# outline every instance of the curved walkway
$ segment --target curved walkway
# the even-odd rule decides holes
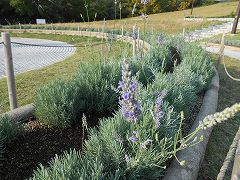
[[[186,40],[191,42],[192,41],[201,40],[205,38],[209,38],[216,35],[224,33],[227,33],[231,31],[232,30],[233,22],[234,19],[230,18],[207,18],[208,21],[223,21],[223,23],[222,24],[207,26],[209,27],[204,28],[197,30],[199,29],[189,32],[188,31],[185,35],[185,38]],[[185,18],[186,21],[201,21],[204,19],[200,18]],[[240,29],[240,21],[238,24],[238,29]]]
[[[31,44],[43,45],[52,46],[60,46],[58,47],[50,47],[30,46],[26,45],[12,44],[12,52],[13,56],[14,70],[16,74],[19,73],[25,72],[31,70],[38,69],[55,63],[63,60],[75,53],[76,48],[74,46],[70,47],[60,47],[63,46],[70,45],[68,44],[63,42],[40,39],[20,38],[11,38],[12,43],[13,42]],[[4,77],[5,71],[5,67],[3,57],[3,45],[0,45],[0,78]]]
[[[224,51],[224,55],[232,58],[239,59],[240,61],[240,48],[238,47],[229,46],[225,46]],[[216,44],[210,43],[206,46],[202,46],[206,49],[206,51],[217,54],[218,53],[219,53],[220,48],[220,44]]]

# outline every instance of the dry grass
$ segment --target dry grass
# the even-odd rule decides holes
[[[172,34],[181,32],[184,27],[187,30],[192,30],[198,28],[205,27],[211,24],[216,24],[216,22],[209,22],[205,21],[199,22],[190,22],[184,21],[184,17],[189,16],[191,10],[186,10],[182,11],[179,11],[149,15],[146,26],[148,31],[159,31]],[[200,17],[220,17],[230,15],[231,13],[236,11],[237,5],[238,2],[228,2],[224,3],[221,3],[208,6],[204,6],[195,8],[193,12],[193,16]],[[143,29],[144,24],[142,19],[139,17],[134,17],[132,18],[128,18],[120,20],[112,20],[106,21],[105,28],[108,29],[121,29],[123,26],[125,30],[130,30],[135,23]],[[60,26],[75,27],[79,26],[82,28],[98,28],[101,30],[104,26],[103,21],[96,21],[98,22],[82,23],[57,23],[53,26]]]

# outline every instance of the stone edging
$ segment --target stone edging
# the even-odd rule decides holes
[[[33,116],[35,111],[35,107],[33,103],[32,104],[28,104],[26,105],[13,110],[2,114],[0,116],[8,116],[12,121],[16,122],[21,123],[27,120],[27,118],[29,118]]]
[[[239,169],[240,165],[240,140],[239,138],[238,145],[238,146],[236,150],[234,162],[232,173],[232,175],[231,179],[235,180],[240,179],[240,173]]]
[[[175,159],[172,161],[170,166],[167,171],[166,175],[164,176],[164,180],[193,180],[197,179],[199,170],[201,166],[205,153],[206,148],[210,135],[212,131],[212,128],[208,128],[210,129],[200,131],[198,134],[199,137],[203,135],[204,139],[201,143],[181,151],[177,153],[177,156],[180,161],[185,160],[186,162],[185,166],[180,166],[179,162]],[[192,127],[190,132],[194,131],[199,124],[199,122],[203,120],[207,115],[216,113],[218,102],[219,76],[217,71],[215,70],[216,73],[212,80],[211,84],[204,96],[203,103],[196,119]]]
[[[166,175],[164,176],[164,180],[194,180],[197,178],[199,169],[200,169],[202,161],[204,157],[205,151],[212,129],[211,127],[207,130],[199,132],[199,136],[204,135],[204,141],[192,147],[179,152],[177,155],[180,160],[185,160],[186,164],[184,167],[180,166],[178,162],[174,159],[171,164],[167,171]],[[204,96],[203,103],[196,119],[192,127],[190,132],[192,132],[207,115],[216,113],[218,102],[219,78],[218,72],[215,69],[215,75],[212,80],[210,87],[207,91]],[[9,112],[2,114],[7,115],[11,118],[10,119],[16,122],[21,122],[25,119],[32,116],[34,114],[35,108],[34,104],[29,104]],[[54,33],[59,34],[78,35],[101,38],[104,36],[106,39],[109,34],[105,33],[93,32],[84,32],[83,31],[81,35],[78,31],[55,31]],[[118,36],[116,37],[125,42],[132,43],[132,38],[127,36],[116,35]],[[42,30],[38,31],[32,30],[24,30],[24,32],[33,32],[44,33],[48,33],[52,30]],[[150,44],[144,42],[145,47],[144,48],[145,50],[150,49]],[[13,32],[19,32],[19,30],[10,30]],[[141,39],[139,43],[143,43]]]

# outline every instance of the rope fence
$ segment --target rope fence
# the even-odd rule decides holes
[[[0,54],[3,53],[0,57],[0,79],[5,76],[7,79],[10,107],[11,111],[17,107],[16,96],[15,73],[20,73],[45,67],[65,59],[71,55],[76,51],[76,48],[83,48],[92,47],[105,44],[110,52],[111,51],[112,43],[119,40],[125,42],[137,45],[137,51],[142,48],[144,52],[146,48],[143,47],[144,43],[136,40],[132,40],[132,36],[125,36],[123,32],[122,35],[111,33],[105,33],[105,32],[93,35],[88,35],[91,37],[95,37],[101,38],[101,42],[94,42],[96,43],[87,42],[83,45],[84,44],[67,44],[63,42],[45,40],[43,39],[24,39],[24,42],[21,42],[21,39],[10,39],[10,34],[3,31],[2,36],[2,42],[0,42]],[[91,54],[97,52],[95,49],[91,49]],[[13,49],[13,55],[12,52],[12,47]],[[103,51],[103,46],[101,48]],[[78,36],[82,34],[78,34]]]
[[[217,180],[224,180],[226,174],[231,167],[232,169],[233,162],[235,163],[233,164],[239,164],[240,162],[236,162],[237,161],[236,156],[237,158],[237,151],[236,151],[239,145],[240,135],[240,126],[236,134],[230,147],[226,157],[221,168],[217,177]],[[236,78],[231,75],[227,69],[224,57],[225,39],[225,34],[222,35],[221,46],[219,52],[217,63],[217,67],[219,70],[219,66],[222,62],[224,66],[224,70],[227,76],[231,79],[235,81],[240,81],[240,79]],[[237,165],[233,166],[232,177],[231,179],[239,179],[239,175],[238,177],[235,171],[233,170],[240,167],[234,167]],[[235,158],[235,162],[234,162],[234,158]]]
[[[85,47],[88,45],[48,45],[34,44],[23,43],[15,42],[10,42],[13,44],[25,46],[29,46],[42,47],[50,47],[48,48],[55,47],[61,47],[63,48],[72,47],[70,48],[75,47]],[[95,46],[103,44],[107,44],[104,42],[100,42],[102,43],[88,44],[90,46]]]
[[[240,138],[240,128],[239,126],[238,132],[237,132],[233,141],[228,152],[223,164],[217,177],[217,180],[224,180],[225,175],[227,171],[233,163],[236,152],[238,146],[238,142]]]

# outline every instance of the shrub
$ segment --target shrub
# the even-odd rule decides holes
[[[1,161],[3,158],[4,149],[4,145],[7,143],[9,143],[15,139],[21,132],[22,130],[22,126],[10,120],[8,116],[0,116],[0,167],[1,165]]]
[[[120,77],[120,70],[119,63],[115,62],[107,62],[109,63],[100,62],[92,65],[86,64],[82,64],[79,68],[74,78],[74,86],[82,88],[79,92],[77,98],[82,107],[79,107],[79,111],[82,112],[95,114],[99,114],[111,112],[117,108],[118,96],[115,91],[113,87],[116,87],[119,81]]]
[[[43,87],[38,91],[35,99],[36,111],[36,115],[43,123],[61,127],[65,127],[70,125],[72,121],[76,120],[77,116],[83,113],[101,115],[107,114],[118,109],[118,99],[119,97],[115,90],[120,79],[120,66],[118,62],[110,61],[108,62],[104,62],[89,64],[81,64],[72,81],[66,82],[62,80],[58,80]],[[160,68],[154,65],[159,60],[158,64],[165,62],[161,60],[162,58],[169,59],[164,57],[164,55],[167,51],[163,48],[158,48],[159,51],[156,50],[150,52],[149,59],[147,62],[143,61],[135,60],[132,65],[134,75],[138,75],[139,81],[145,86],[150,83],[152,83],[155,77],[154,73],[165,68],[163,64]],[[163,55],[153,55],[160,51]]]
[[[17,135],[19,135],[22,129],[22,126],[10,120],[8,116],[4,116],[0,117],[0,139],[3,139],[4,144],[5,143],[9,143],[17,137]]]
[[[85,143],[84,150],[84,155],[80,156],[77,152],[65,154],[62,158],[57,157],[51,162],[49,167],[45,168],[42,165],[35,173],[33,179],[58,179],[62,178],[79,179],[93,179],[96,177],[99,179],[157,179],[162,177],[170,159],[175,155],[182,121],[178,114],[183,110],[187,115],[190,109],[196,102],[196,94],[205,89],[210,81],[213,74],[213,68],[209,58],[205,52],[195,45],[190,45],[184,42],[180,39],[166,39],[165,47],[158,47],[154,49],[146,56],[144,61],[133,60],[131,67],[134,71],[133,75],[138,75],[131,80],[138,79],[143,83],[138,86],[142,88],[138,93],[131,96],[138,99],[141,105],[141,116],[138,117],[137,123],[133,123],[126,119],[124,112],[122,101],[121,102],[122,110],[115,113],[114,117],[101,120],[98,128],[91,129],[89,133],[90,137]],[[110,106],[115,103],[118,97],[111,103],[105,101],[104,93],[109,92],[109,87],[117,85],[117,80],[121,79],[119,74],[120,70],[119,65],[99,64],[89,67],[87,65],[80,67],[79,73],[75,77],[74,82],[79,87],[86,87],[85,91],[81,91],[86,97],[80,95],[81,98],[91,99],[89,102],[79,103],[84,105],[85,111],[94,106],[93,110],[101,106]],[[163,70],[168,63],[172,63],[171,54],[169,52],[171,48],[178,50],[181,61],[179,65],[174,67],[172,73],[167,73]],[[160,111],[161,118],[159,122],[156,114],[156,109]],[[158,94],[164,90],[168,93],[162,97]],[[161,104],[161,108],[156,106],[157,102]],[[136,103],[135,98],[130,104],[134,107],[131,103]],[[114,91],[110,91],[112,95],[116,95]],[[82,172],[90,172],[89,174]],[[131,140],[130,137],[135,139]]]
[[[30,179],[35,180],[58,179],[91,179],[96,180],[100,179],[101,176],[102,178],[102,166],[101,162],[96,159],[88,159],[85,157],[81,157],[80,153],[75,150],[73,150],[68,153],[64,153],[64,155],[60,156],[60,157],[56,155],[55,159],[50,163],[50,167],[46,169],[41,165],[39,169],[35,172],[36,175],[32,178]],[[84,164],[84,168],[78,168],[83,166]]]
[[[72,83],[70,82],[66,82],[62,80],[56,80],[38,90],[34,102],[36,106],[36,115],[39,119],[39,120],[45,124],[52,125],[60,127],[65,127],[70,125],[72,120],[75,120],[77,116],[78,112],[79,104],[78,99],[76,99],[77,96],[80,90],[80,87],[76,86]]]

